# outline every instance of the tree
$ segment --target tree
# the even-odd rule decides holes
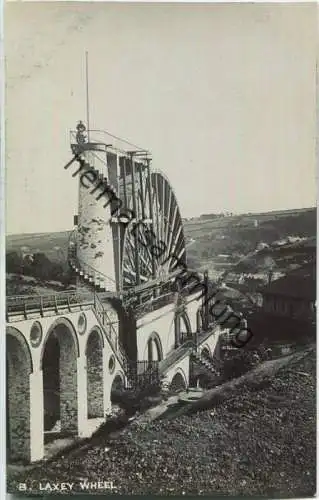
[[[48,280],[51,278],[52,274],[52,263],[44,253],[35,253],[34,256],[32,268],[33,268],[33,275],[38,278],[42,280]]]
[[[14,251],[12,251],[6,254],[6,272],[11,273],[20,274],[22,270],[22,260],[18,253]]]

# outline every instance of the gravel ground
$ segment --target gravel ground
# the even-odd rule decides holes
[[[315,385],[316,361],[314,352],[294,365],[282,369],[267,387],[254,391],[243,389],[230,400],[214,409],[187,416],[140,425],[136,422],[111,437],[101,435],[93,437],[88,448],[71,452],[66,456],[35,467],[31,470],[8,473],[8,490],[16,493],[18,482],[26,482],[32,493],[37,493],[39,483],[68,481],[75,483],[72,491],[80,491],[79,481],[113,481],[115,492],[123,494],[172,494],[263,495],[270,497],[291,497],[314,496],[316,487],[315,445],[316,441]]]

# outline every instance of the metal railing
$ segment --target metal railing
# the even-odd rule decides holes
[[[94,308],[97,316],[104,330],[107,337],[110,341],[114,351],[117,352],[119,348],[118,333],[115,328],[113,324],[118,324],[118,322],[112,322],[109,316],[107,311],[104,307],[97,294],[94,294]]]
[[[77,143],[76,140],[76,133],[71,130],[70,135],[71,149],[74,155],[78,155],[83,158],[88,168],[93,168],[100,174],[102,179],[107,173],[107,162],[98,156],[98,151],[105,154],[107,145],[103,143],[99,143],[95,141],[91,142]]]
[[[112,322],[109,316],[108,312],[104,307],[97,294],[94,294],[94,308],[97,316],[111,345],[119,360],[126,374],[129,367],[129,362],[124,349],[119,339],[119,335],[117,330],[115,329],[114,325],[119,326],[119,322]]]
[[[75,263],[78,263],[80,271],[82,272],[91,278],[94,284],[98,285],[106,290],[116,291],[116,283],[113,279],[99,271],[87,264],[81,259],[77,258]]]
[[[106,309],[96,293],[81,292],[75,291],[66,291],[61,293],[42,295],[24,295],[7,297],[6,304],[6,313],[7,321],[11,317],[23,315],[26,320],[29,314],[37,313],[42,316],[46,312],[53,312],[57,314],[62,310],[66,309],[71,312],[74,306],[84,307],[85,306],[93,306],[97,318],[114,352],[117,356],[126,374],[130,369],[130,365],[124,350],[119,340],[118,329],[119,322],[112,321]]]
[[[70,291],[60,292],[56,294],[40,295],[26,295],[7,297],[6,304],[6,310],[7,318],[12,315],[24,314],[27,318],[28,313],[39,312],[42,314],[45,311],[53,311],[57,312],[62,308],[71,310],[72,306],[82,305],[81,306],[94,304],[94,299],[93,294],[89,294],[85,292]]]
[[[77,257],[76,231],[74,231],[70,237],[68,251],[68,259],[72,267],[79,270],[78,274],[85,274],[92,279],[93,283],[108,291],[113,291],[116,295],[116,281],[108,276],[97,270],[93,267],[87,264],[81,259]],[[167,280],[172,279],[180,273],[178,269],[169,274],[149,281],[147,283],[123,290],[122,294],[128,298],[134,296],[138,293],[152,289],[155,287],[159,287],[167,282]],[[161,302],[163,306],[173,301],[174,292],[170,292],[154,300],[150,306],[151,310],[158,307],[155,303],[157,304]],[[138,308],[142,311],[145,305],[142,305]]]
[[[184,357],[196,351],[196,347],[193,341],[192,340],[188,340],[172,351],[166,358],[161,361],[159,366],[160,368],[161,373],[164,373],[172,366],[178,361],[182,359]]]
[[[128,382],[128,386],[130,386],[136,390],[142,390],[146,388],[155,383],[160,383],[160,376],[159,361],[155,360],[151,361],[146,360],[144,361],[132,361],[128,362],[127,373]]]
[[[149,300],[149,301],[142,304],[136,305],[134,307],[134,313],[136,317],[139,317],[143,315],[156,310],[160,308],[175,302],[176,300],[176,292],[170,292],[168,293],[160,296]]]
[[[76,231],[73,231],[72,238],[70,237],[68,249],[68,260],[72,267],[78,269],[78,274],[82,274],[85,275],[92,280],[93,284],[97,285],[104,289],[116,292],[116,284],[115,280],[104,274],[77,257]]]
[[[95,143],[101,145],[108,146],[111,150],[125,154],[128,154],[128,152],[133,150],[141,153],[145,153],[145,156],[151,156],[149,151],[126,140],[108,132],[100,129],[91,129],[89,130],[85,130],[86,138],[86,142],[84,142],[84,147],[86,143]],[[70,140],[71,144],[77,144],[77,131],[71,129],[70,134]]]
[[[118,332],[115,327],[118,323],[111,320],[107,311],[104,307],[97,294],[84,292],[71,291],[67,291],[56,294],[40,295],[25,295],[8,297],[6,303],[6,309],[7,319],[12,316],[23,315],[27,318],[28,314],[35,313],[42,314],[51,311],[57,313],[62,309],[67,309],[71,312],[73,306],[93,306],[100,323],[114,351],[117,355],[122,366],[126,369],[128,364],[127,358],[124,350],[119,341]]]

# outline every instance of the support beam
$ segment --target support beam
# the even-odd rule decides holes
[[[136,197],[135,173],[135,163],[133,153],[131,153],[130,156],[131,171],[132,185],[132,193],[133,211],[136,217],[136,223],[139,219],[138,208]],[[141,282],[140,277],[139,254],[138,235],[136,231],[134,231],[134,258],[136,275],[136,279],[135,284],[138,286]]]
[[[87,377],[86,368],[87,370],[86,361],[86,356],[84,350],[81,354],[77,359],[77,396],[78,430],[78,437],[88,437],[87,409]]]
[[[29,375],[30,389],[30,462],[34,462],[42,459],[44,455],[44,409],[43,386],[43,374],[42,370],[37,370]]]
[[[146,160],[147,164],[147,185],[149,193],[148,192],[149,198],[149,213],[151,222],[150,227],[151,234],[153,234],[154,226],[153,221],[154,213],[153,215],[152,194],[151,176],[150,167],[150,160],[148,159]],[[156,275],[155,260],[154,254],[152,251],[152,279],[155,279]]]
[[[203,329],[206,330],[208,329],[209,323],[209,300],[207,300],[206,294],[204,294],[203,299]],[[208,273],[206,270],[204,273],[204,290],[208,290]]]

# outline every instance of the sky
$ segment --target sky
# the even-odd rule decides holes
[[[6,101],[6,233],[50,232],[71,229],[77,209],[78,182],[62,167],[70,159],[69,130],[86,117],[85,80],[85,50],[89,55],[90,127],[96,129],[105,129],[152,151],[153,167],[164,172],[174,189],[183,218],[214,212],[253,212],[314,206],[316,201],[315,173],[316,101],[315,61],[316,55],[316,4],[118,4],[62,2],[30,3],[16,2],[5,5]]]

